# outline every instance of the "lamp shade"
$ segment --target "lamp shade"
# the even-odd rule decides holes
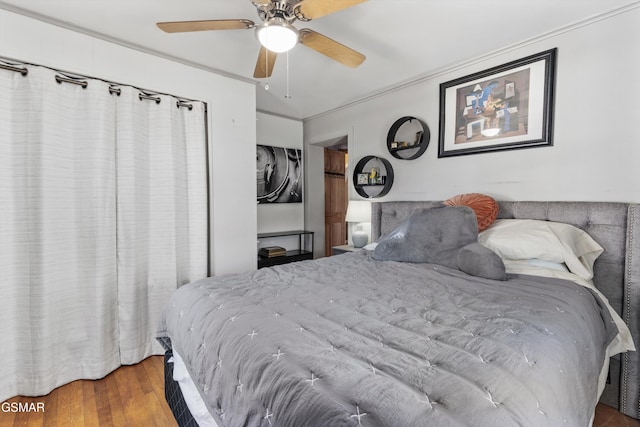
[[[346,216],[346,222],[371,222],[371,203],[367,201],[362,201],[350,200],[348,204]]]

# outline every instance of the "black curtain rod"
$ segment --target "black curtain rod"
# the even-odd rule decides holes
[[[148,93],[141,89],[133,87],[140,91],[139,98],[141,100],[145,99],[155,101],[157,105],[161,102],[161,98],[156,95],[165,95],[177,98],[176,107],[179,108],[184,107],[191,111],[193,108],[192,102],[202,102],[193,100],[181,99],[173,95],[162,93],[157,93],[150,91]],[[55,79],[59,85],[64,82],[79,85],[85,90],[89,83],[81,77],[70,77],[56,74]],[[18,72],[23,76],[28,76],[28,69],[17,65],[3,62],[3,60],[0,56],[0,69],[5,69],[11,71]],[[120,96],[122,90],[117,86],[131,86],[122,84],[110,82],[103,79],[92,77],[85,77],[83,78],[99,80],[110,84],[108,93]],[[62,74],[61,71],[48,67],[36,64],[24,63],[24,65],[28,65],[42,67]],[[207,110],[206,103],[203,102],[205,106],[205,111]]]
[[[57,75],[55,77],[56,82],[60,84],[64,82],[78,85],[85,89],[87,88],[88,82],[84,80]],[[161,98],[141,91],[138,96],[140,100],[149,100],[153,101],[157,104],[161,103]],[[193,109],[193,105],[187,101],[179,100],[176,103],[176,107],[179,108],[183,107],[186,108],[190,111]],[[115,84],[111,84],[108,90],[110,94],[121,95],[121,89]],[[28,69],[21,69],[14,67],[13,71],[21,72],[24,76],[28,73]]]

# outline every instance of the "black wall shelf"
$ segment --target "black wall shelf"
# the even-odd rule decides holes
[[[359,160],[354,169],[353,178],[354,188],[359,195],[365,198],[376,198],[384,196],[389,193],[394,181],[394,174],[393,169],[389,161],[381,157],[368,155]],[[358,176],[362,174],[370,175],[373,168],[379,168],[378,174],[384,181],[384,183],[365,183],[358,184]]]
[[[430,141],[430,132],[428,126],[422,120],[412,116],[405,116],[395,121],[389,130],[387,137],[387,147],[390,154],[394,157],[403,160],[411,160],[416,159],[422,155],[426,150]],[[402,141],[398,141],[398,134],[399,130],[401,135]]]

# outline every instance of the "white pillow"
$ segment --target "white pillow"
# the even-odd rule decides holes
[[[517,260],[509,259],[503,259],[503,261],[508,270],[510,266],[530,266],[542,268],[548,270],[553,270],[566,272],[570,272],[565,263],[561,262],[548,261],[534,258],[535,259],[521,259]]]
[[[571,272],[587,280],[591,280],[593,276],[593,265],[598,256],[603,252],[603,248],[584,231],[569,224],[538,220],[502,219],[496,221],[486,230],[478,234],[478,242],[496,252],[502,259],[536,259],[558,263],[565,263]]]
[[[562,271],[568,272],[569,270],[564,262],[561,263],[550,261],[535,258],[527,260],[527,264],[532,266],[544,268],[553,270]]]

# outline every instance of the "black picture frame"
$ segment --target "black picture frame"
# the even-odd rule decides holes
[[[510,62],[440,84],[440,121],[438,158],[455,156],[553,145],[553,127],[556,59],[557,47]]]

